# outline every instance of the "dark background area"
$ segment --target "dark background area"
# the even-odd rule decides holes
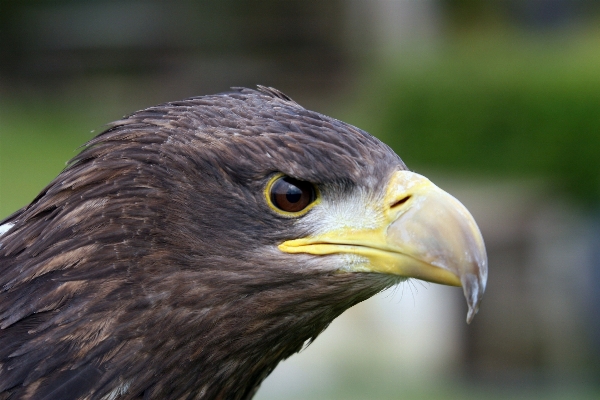
[[[138,109],[181,98],[224,91],[233,86],[274,86],[305,106],[361,127],[391,145],[411,168],[426,175],[462,200],[473,212],[484,234],[490,257],[490,284],[480,313],[470,327],[458,327],[437,317],[415,321],[412,329],[392,323],[388,315],[375,323],[363,317],[398,304],[368,302],[331,327],[332,335],[356,335],[362,325],[377,326],[388,323],[408,333],[406,343],[382,342],[381,347],[368,347],[368,341],[347,342],[325,335],[305,352],[307,357],[331,356],[308,366],[322,372],[320,377],[299,374],[297,367],[282,366],[282,373],[268,379],[258,398],[598,398],[600,391],[600,295],[595,284],[600,281],[600,31],[600,3],[590,0],[211,0],[108,1],[104,0],[0,0],[0,217],[5,217],[27,203],[58,173],[83,143],[110,122]],[[424,360],[422,351],[394,353],[389,347],[425,346],[415,340],[422,331],[457,329],[448,345],[457,350]],[[457,303],[446,311],[462,322],[464,309]],[[424,293],[414,293],[413,303],[436,294],[433,286]],[[340,354],[332,350],[336,343],[346,343]],[[304,385],[295,384],[284,371],[296,376]],[[408,373],[419,370],[420,380]],[[456,290],[447,299],[460,298]],[[401,303],[412,303],[408,294]]]

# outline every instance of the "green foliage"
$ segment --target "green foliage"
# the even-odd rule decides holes
[[[77,154],[79,147],[92,137],[90,129],[100,126],[98,121],[102,121],[95,111],[92,112],[79,106],[62,104],[52,107],[47,103],[16,101],[0,101],[0,220],[28,204],[65,166],[66,162]]]
[[[557,184],[586,201],[600,201],[600,61],[598,41],[587,39],[581,43],[554,44],[519,41],[512,42],[464,41],[447,47],[443,55],[419,61],[399,61],[386,71],[373,102],[370,118],[377,120],[379,135],[401,155],[410,167],[431,167],[464,172],[514,176],[544,176],[555,180]]]

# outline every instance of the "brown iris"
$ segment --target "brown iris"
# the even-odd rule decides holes
[[[311,183],[294,179],[286,176],[282,176],[274,181],[270,188],[270,200],[275,207],[282,211],[293,213],[300,212],[310,205],[316,198],[315,188]]]

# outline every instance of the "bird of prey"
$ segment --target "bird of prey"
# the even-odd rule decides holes
[[[410,171],[391,149],[365,131],[304,108],[276,89],[260,86],[256,89],[233,88],[230,92],[167,103],[133,113],[114,123],[92,140],[31,203],[0,222],[0,399],[249,399],[276,365],[316,338],[343,311],[389,287],[410,278],[463,287],[469,307],[468,321],[477,311],[487,280],[487,260],[483,240],[473,218],[461,203],[420,175]]]

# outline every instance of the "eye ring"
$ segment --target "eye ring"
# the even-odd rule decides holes
[[[295,217],[303,215],[319,201],[319,193],[315,186],[310,182],[298,180],[283,174],[276,174],[268,183],[265,189],[265,196],[269,207],[278,213],[288,217]]]

